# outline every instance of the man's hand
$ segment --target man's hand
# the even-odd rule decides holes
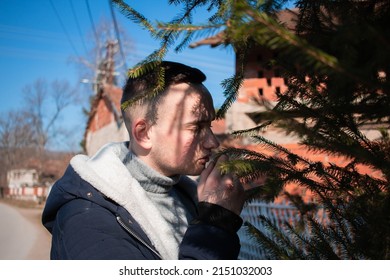
[[[217,162],[210,162],[206,169],[202,172],[198,186],[198,194],[199,202],[203,201],[219,205],[239,215],[240,215],[242,209],[245,201],[245,191],[243,186],[238,179],[234,177],[234,175],[227,174],[222,176],[218,168],[218,164],[222,162],[227,160],[227,156],[223,155],[219,157]]]

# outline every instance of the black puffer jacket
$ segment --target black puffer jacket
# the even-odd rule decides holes
[[[73,158],[63,177],[53,186],[45,206],[42,218],[43,225],[52,233],[51,259],[189,259],[236,259],[240,250],[239,240],[236,232],[242,224],[241,218],[229,211],[219,206],[206,203],[194,203],[194,210],[197,218],[190,224],[179,247],[178,255],[171,255],[169,235],[164,235],[164,222],[154,218],[158,214],[153,212],[153,206],[143,205],[142,192],[136,187],[137,183],[131,178],[122,178],[129,175],[129,171],[122,173],[121,161],[118,156],[126,149],[125,144],[114,143],[106,147],[95,157],[77,156]],[[179,183],[177,187],[184,199],[194,198],[193,192],[197,187],[185,176]],[[107,169],[115,170],[115,177]],[[121,182],[128,183],[121,186]]]

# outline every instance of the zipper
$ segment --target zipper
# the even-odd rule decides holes
[[[150,250],[155,254],[161,259],[162,259],[162,256],[153,248],[148,244],[140,237],[128,226],[126,224],[122,219],[120,216],[116,216],[116,218],[119,224],[131,235],[138,241]]]

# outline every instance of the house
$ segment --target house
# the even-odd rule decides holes
[[[38,170],[33,168],[26,169],[22,168],[20,169],[12,169],[7,172],[8,189],[6,187],[5,197],[14,199],[23,200],[43,201],[47,190],[46,186],[40,185],[39,178]]]
[[[6,168],[0,172],[6,172],[6,181],[0,191],[0,197],[3,198],[22,200],[35,201],[40,203],[45,200],[53,183],[62,176],[70,160],[74,155],[73,153],[59,152],[51,152],[47,151],[42,154],[38,154],[30,153],[30,155],[16,164],[15,166]]]
[[[15,189],[25,187],[33,187],[33,186],[38,184],[39,180],[38,170],[34,169],[12,169],[7,172],[7,176],[8,186],[11,189]]]
[[[123,141],[128,140],[128,135],[124,124],[122,118],[120,107],[120,102],[122,95],[122,89],[116,86],[117,82],[115,76],[116,75],[114,61],[114,56],[118,51],[118,41],[108,41],[106,48],[106,56],[99,64],[99,68],[95,79],[94,88],[95,95],[94,95],[91,106],[84,135],[83,144],[85,153],[90,156],[94,154],[106,143],[111,142]]]
[[[129,139],[127,131],[122,118],[120,107],[120,102],[122,95],[122,89],[110,84],[104,84],[101,89],[95,97],[92,103],[90,113],[88,117],[86,129],[84,136],[85,151],[88,156],[95,154],[105,143],[112,142],[126,141]]]

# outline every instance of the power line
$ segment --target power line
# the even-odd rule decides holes
[[[86,54],[88,53],[84,39],[84,36],[83,38],[79,22],[76,14],[75,11],[74,7],[73,2],[74,1],[70,0],[70,3],[72,11],[76,24],[78,31],[80,37]]]
[[[89,18],[91,22],[92,27],[94,34],[97,45],[98,46],[100,46],[100,44],[99,40],[95,26],[91,12],[89,4],[89,1],[87,0],[85,2],[87,7]]]
[[[53,0],[50,0],[50,3],[58,19],[67,38],[67,39],[71,46],[73,50],[77,57],[80,57],[70,37],[65,27],[65,26],[62,21],[59,14],[52,1]]]
[[[117,38],[120,51],[124,63],[125,69],[126,72],[128,69],[126,61],[126,58],[124,54],[120,37],[120,34],[116,18],[113,7],[111,0],[108,0],[111,12],[111,14],[114,24],[114,26]]]

